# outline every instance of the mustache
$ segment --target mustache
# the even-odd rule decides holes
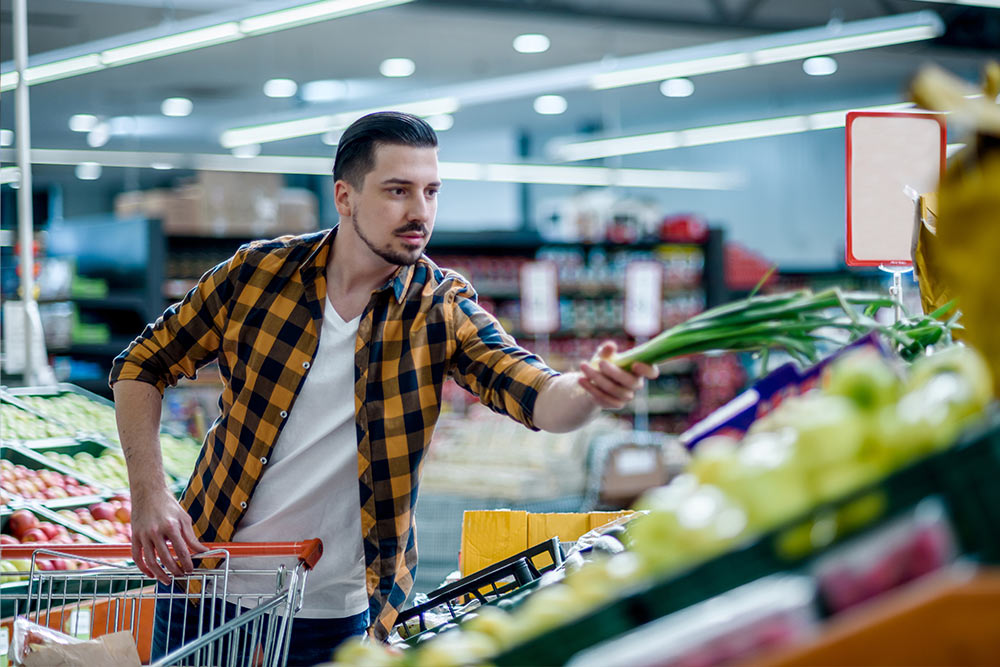
[[[394,234],[403,234],[411,232],[419,232],[426,237],[427,233],[423,225],[417,222],[410,222],[403,226],[394,230]]]

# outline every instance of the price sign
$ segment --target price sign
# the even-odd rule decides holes
[[[522,267],[520,273],[521,311],[521,326],[525,332],[536,334],[551,334],[559,329],[559,313],[557,271],[555,263],[548,261],[527,262]]]
[[[945,166],[946,132],[944,116],[939,114],[904,112],[849,112],[846,121],[847,151],[847,202],[846,263],[850,266],[873,266],[906,267],[911,264],[910,252],[915,220],[918,214],[913,194],[923,194],[935,191]]]
[[[624,328],[627,333],[636,338],[649,338],[659,333],[662,327],[661,323],[663,267],[658,261],[632,261],[626,266],[625,288]]]

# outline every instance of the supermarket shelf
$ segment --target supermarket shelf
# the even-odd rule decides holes
[[[90,356],[109,357],[114,358],[124,350],[132,342],[132,338],[113,339],[113,340],[103,343],[74,343],[64,350],[61,350],[73,355]],[[53,350],[53,352],[61,352],[58,350]]]
[[[148,299],[146,293],[136,291],[134,292],[124,292],[110,293],[106,297],[98,298],[70,298],[79,308],[100,309],[109,310],[113,309],[132,310],[143,312],[149,305]]]

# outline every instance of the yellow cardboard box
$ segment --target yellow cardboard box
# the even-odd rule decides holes
[[[554,537],[558,537],[562,542],[574,541],[591,530],[632,512],[631,511],[578,513],[532,513],[510,510],[471,510],[463,513],[462,544],[459,558],[462,577],[466,576]],[[546,553],[534,558],[534,564],[540,568],[551,564],[551,559]]]

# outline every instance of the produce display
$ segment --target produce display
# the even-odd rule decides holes
[[[488,605],[427,635],[413,650],[401,651],[372,644],[349,643],[336,655],[338,663],[358,665],[461,665],[487,663],[501,652],[580,617],[635,588],[672,575],[745,542],[771,528],[797,518],[813,508],[880,479],[909,462],[953,443],[960,430],[976,420],[991,399],[992,379],[983,359],[970,348],[952,347],[917,360],[909,369],[898,368],[872,349],[862,348],[833,362],[826,370],[822,388],[786,400],[753,425],[741,442],[721,435],[703,440],[695,450],[688,472],[643,495],[636,508],[647,512],[630,523],[624,540],[629,551],[580,563],[568,558],[565,577],[530,594],[510,612]],[[912,556],[914,544],[905,541],[899,548]],[[807,550],[813,536],[804,535]]]
[[[70,424],[79,432],[100,434],[114,442],[119,442],[114,408],[89,399],[81,395],[68,392],[50,396],[42,395],[20,395],[16,398],[48,419],[61,421],[66,424]]]
[[[68,392],[54,394],[17,394],[16,399],[42,415],[44,420],[12,405],[4,404],[4,411],[9,408],[27,416],[50,431],[51,435],[31,435],[36,432],[44,432],[42,427],[36,425],[34,431],[25,428],[18,431],[21,435],[9,437],[24,440],[31,440],[56,435],[73,437],[98,435],[108,442],[120,446],[114,408],[80,394]],[[67,459],[68,454],[51,458],[113,488],[126,488],[128,484],[124,460],[119,452],[102,455],[100,461],[94,462],[86,456],[75,456],[72,462]],[[160,438],[165,472],[175,480],[185,480],[190,476],[201,448],[200,444],[191,438],[161,433]]]
[[[80,473],[113,489],[121,489],[128,488],[129,484],[126,464],[122,450],[108,449],[97,456],[85,451],[70,454],[56,451],[45,452],[44,456],[51,459],[64,467]]]
[[[81,507],[74,509],[62,509],[57,512],[66,522],[87,528],[102,535],[112,542],[127,543],[131,541],[131,503],[128,496],[119,495],[108,500],[94,503],[87,507]]]
[[[7,440],[37,440],[58,437],[72,436],[71,430],[61,424],[44,419],[8,403],[0,403],[0,438]]]
[[[97,490],[75,478],[49,469],[35,470],[20,464],[15,464],[7,459],[0,459],[0,486],[8,496],[31,500],[52,500],[80,496],[89,496],[97,494]]]
[[[61,524],[41,518],[31,510],[23,509],[13,512],[6,520],[4,530],[0,537],[0,545],[14,545],[41,542],[52,544],[92,544],[94,540]],[[27,579],[28,574],[8,574],[18,572],[25,573],[29,571],[32,563],[28,560],[0,559],[0,584]],[[91,564],[82,560],[58,558],[36,558],[36,567],[40,570],[73,570],[90,568]]]

